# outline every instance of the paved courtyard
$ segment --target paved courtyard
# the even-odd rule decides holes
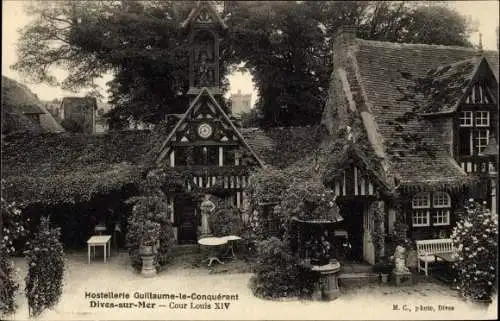
[[[136,320],[159,319],[278,319],[286,320],[299,319],[398,319],[496,319],[497,311],[496,297],[489,309],[481,308],[460,299],[455,291],[446,286],[433,282],[419,282],[414,286],[397,288],[392,286],[372,284],[359,287],[344,288],[341,298],[330,302],[318,302],[294,300],[270,301],[254,297],[248,285],[252,273],[228,273],[231,265],[219,266],[212,271],[202,265],[197,266],[191,262],[177,262],[154,278],[147,279],[136,273],[129,267],[126,253],[114,254],[106,265],[100,260],[87,265],[86,253],[78,253],[68,255],[63,294],[59,303],[51,310],[45,311],[39,319],[49,320],[132,319]],[[27,301],[21,292],[17,299],[19,307],[16,314],[6,318],[13,320],[28,320]],[[19,279],[24,279],[26,268],[24,259],[15,259]],[[202,295],[228,295],[233,297],[209,299]],[[161,299],[147,298],[162,293],[171,297]],[[117,295],[116,299],[102,298],[103,295]],[[25,287],[22,281],[21,288]],[[187,298],[181,298],[185,294]]]

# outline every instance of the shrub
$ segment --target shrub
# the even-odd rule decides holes
[[[9,255],[4,247],[0,247],[0,315],[12,313],[14,312],[16,307],[15,300],[15,296],[17,289],[18,291],[19,286],[15,280],[15,272],[12,263],[9,259]]]
[[[72,119],[63,119],[61,122],[62,127],[67,131],[69,132],[78,133],[82,133],[84,132],[84,128],[83,125]]]
[[[401,221],[398,220],[394,222],[393,229],[392,239],[394,243],[395,246],[400,245],[405,247],[409,247],[411,245],[411,241],[408,237],[408,234],[409,226]]]
[[[277,238],[273,237],[259,243],[257,252],[258,258],[256,269],[256,274],[252,282],[252,289],[255,295],[264,297],[273,298],[297,296],[306,291],[307,284],[302,284],[305,279],[301,274],[297,258],[292,255],[288,246]],[[310,286],[314,282],[307,282]]]
[[[243,223],[241,218],[241,214],[239,209],[234,207],[224,207],[220,208],[216,208],[214,212],[209,216],[209,222],[212,234],[218,237],[230,235],[240,235],[242,231],[242,227]]]
[[[145,245],[159,244],[154,260],[155,265],[157,268],[168,263],[168,253],[173,243],[174,237],[172,224],[170,221],[165,201],[159,196],[142,196],[129,199],[127,203],[133,203],[132,214],[129,218],[128,223],[128,231],[126,237],[126,242],[132,266],[137,270],[141,270],[142,262],[139,251],[141,244]]]
[[[30,315],[35,316],[39,315],[44,309],[49,308],[57,303],[62,293],[62,285],[64,269],[63,246],[59,239],[60,237],[60,230],[55,228],[50,228],[50,223],[48,218],[42,218],[39,230],[35,235],[33,240],[28,244],[28,248],[25,252],[28,265],[28,273],[26,277],[26,286],[25,290],[30,311]]]
[[[458,249],[459,261],[455,263],[455,267],[458,277],[458,285],[462,294],[466,297],[478,300],[490,300],[496,283],[498,236],[498,222],[496,216],[492,216],[488,209],[479,204],[471,202],[466,208],[466,212],[464,216],[457,224],[453,231],[452,236],[455,247]]]
[[[10,256],[15,253],[16,249],[14,246],[14,242],[24,235],[26,231],[23,220],[21,211],[15,202],[9,202],[2,196],[1,198],[0,251],[0,314],[14,313],[16,307],[15,302],[15,294],[19,287],[15,279],[15,271],[10,260]],[[5,181],[1,180],[2,195],[4,191]]]

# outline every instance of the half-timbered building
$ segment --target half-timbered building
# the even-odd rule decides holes
[[[496,214],[496,179],[498,148],[497,144],[498,112],[498,53],[468,48],[434,45],[404,44],[357,39],[353,28],[342,28],[335,37],[333,67],[330,89],[330,100],[325,108],[322,122],[333,135],[337,128],[346,127],[350,120],[357,119],[363,125],[352,129],[366,136],[366,140],[353,143],[371,146],[371,156],[379,166],[371,167],[372,175],[381,179],[367,183],[367,171],[359,167],[357,161],[343,171],[332,172],[337,176],[328,179],[338,195],[359,198],[385,186],[391,195],[384,199],[385,213],[385,230],[390,232],[397,217],[409,225],[412,239],[437,238],[448,237],[456,221],[459,206],[466,196],[486,202]],[[364,230],[372,225],[364,222]],[[369,232],[365,239],[370,239]]]

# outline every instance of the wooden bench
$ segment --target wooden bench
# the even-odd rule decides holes
[[[452,239],[431,239],[429,240],[420,240],[416,241],[417,253],[418,260],[417,264],[419,272],[424,271],[426,276],[428,276],[428,270],[429,263],[436,263],[437,259],[434,254],[445,253],[451,253],[455,252]],[[423,267],[421,264],[422,261]]]

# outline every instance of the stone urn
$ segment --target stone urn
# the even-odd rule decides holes
[[[146,244],[148,245],[141,245],[139,252],[141,257],[142,263],[141,274],[146,277],[152,277],[156,275],[157,273],[156,268],[154,265],[154,260],[156,252],[156,247],[153,245]]]
[[[341,269],[341,265],[337,260],[333,259],[329,264],[318,266],[313,265],[311,268],[311,272],[316,273],[318,277],[317,283],[315,285],[311,298],[314,300],[324,300],[328,301],[336,299],[340,296],[340,289],[338,283],[338,276]]]

